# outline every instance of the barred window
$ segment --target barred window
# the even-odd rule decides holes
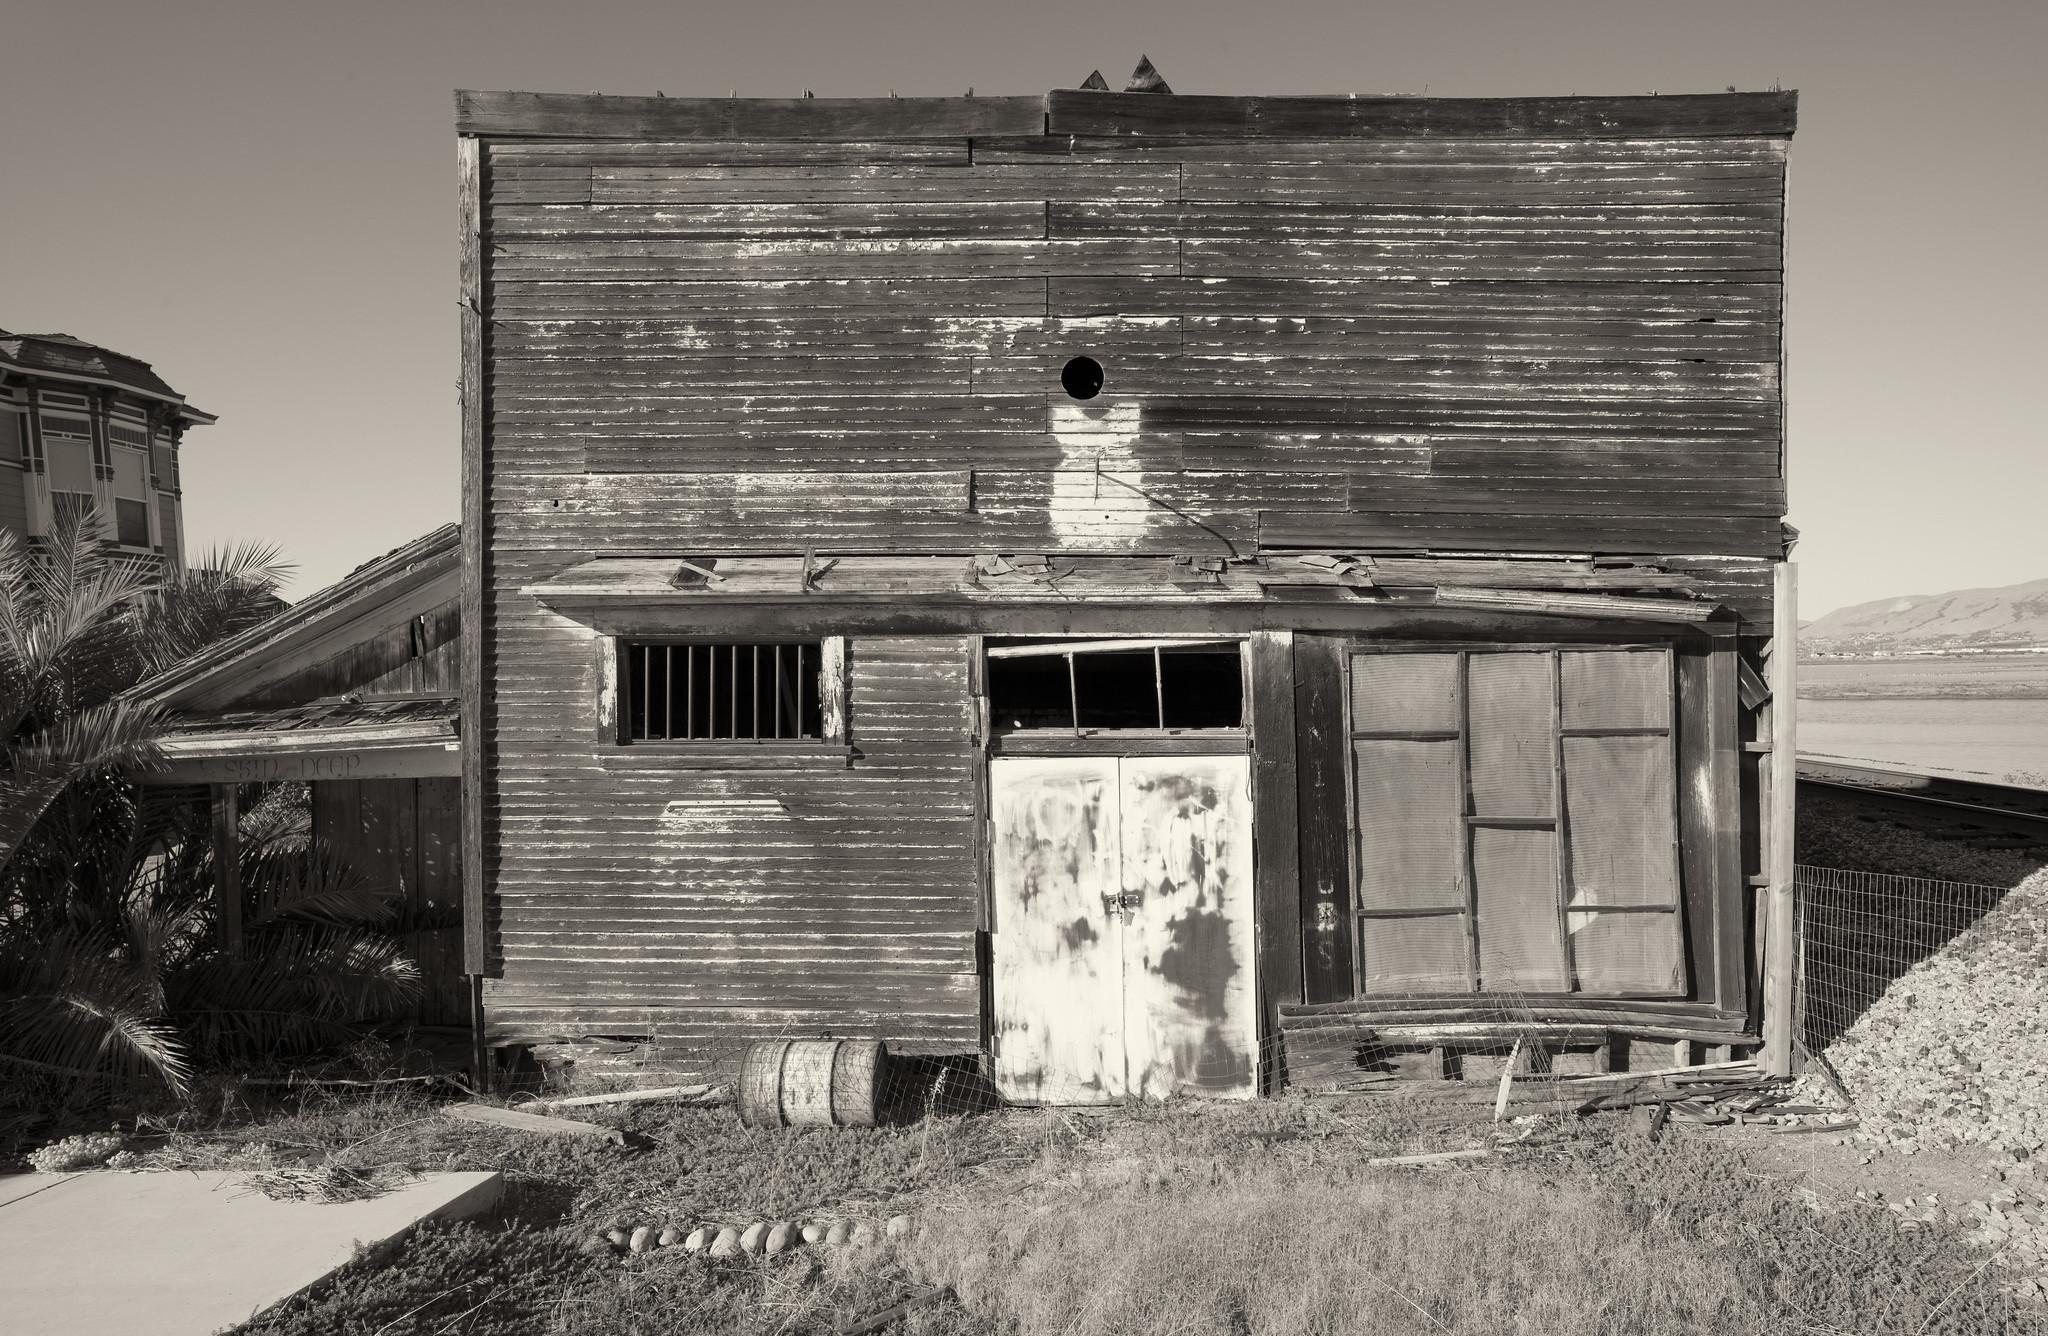
[[[623,743],[719,741],[772,742],[822,739],[824,722],[821,642],[673,643],[621,642],[618,653]]]

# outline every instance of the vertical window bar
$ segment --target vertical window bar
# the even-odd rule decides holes
[[[1155,673],[1155,700],[1157,711],[1157,725],[1162,730],[1166,727],[1164,717],[1163,671],[1162,650],[1155,645],[1152,651]]]
[[[756,741],[760,740],[760,686],[761,682],[760,659],[760,645],[752,646],[752,661],[751,674],[752,738]]]
[[[800,643],[797,647],[796,664],[797,671],[796,710],[796,736],[804,737],[803,702],[805,693],[803,688],[804,674],[804,646]]]
[[[695,707],[695,679],[696,645],[685,645],[686,686],[685,709],[686,720],[684,737],[689,738],[696,737]]]
[[[716,702],[717,690],[715,646],[705,646],[707,669],[707,716],[703,734],[704,738],[714,738],[716,734]]]
[[[673,725],[673,702],[674,684],[673,661],[673,645],[664,645],[664,667],[662,677],[664,711],[661,736],[665,739],[672,740],[675,736]]]
[[[1078,721],[1078,696],[1076,683],[1075,656],[1070,652],[1063,656],[1066,662],[1069,690],[1071,727],[1077,737],[1081,732]]]
[[[652,736],[651,695],[650,673],[651,667],[651,650],[645,646],[639,646],[638,650],[639,664],[639,685],[641,689],[640,736],[647,738]]]
[[[784,652],[787,646],[776,646],[774,654],[774,673],[775,681],[773,718],[774,718],[774,737],[780,739],[783,735],[784,675]]]

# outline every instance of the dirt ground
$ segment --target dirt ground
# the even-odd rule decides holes
[[[744,1129],[731,1110],[626,1106],[577,1112],[630,1134],[630,1146],[457,1123],[414,1091],[359,1099],[323,1095],[191,1121],[140,1159],[157,1164],[350,1164],[383,1170],[499,1168],[510,1184],[501,1212],[484,1222],[424,1229],[391,1257],[366,1262],[245,1329],[261,1336],[444,1336],[563,1333],[837,1333],[909,1299],[927,1300],[889,1328],[912,1336],[1311,1335],[1368,1332],[1530,1333],[2005,1333],[2048,1332],[2048,1311],[1950,1208],[1995,1186],[1991,1167],[1954,1155],[1879,1155],[1831,1136],[1671,1124],[1654,1143],[1630,1131],[1625,1116],[1531,1118],[1494,1127],[1487,1111],[1352,1097],[1010,1111],[867,1129]],[[607,1230],[754,1223],[865,1222],[866,1242],[717,1260],[673,1246],[635,1254],[606,1242]],[[1375,1157],[1478,1149],[1484,1157],[1414,1166],[1373,1166]],[[900,1214],[915,1223],[902,1238],[883,1238],[883,1222]]]

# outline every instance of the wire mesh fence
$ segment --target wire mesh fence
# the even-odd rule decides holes
[[[1796,869],[1795,896],[1801,947],[1796,975],[1796,1033],[1808,1054],[1827,1053],[1902,978],[1917,968],[1941,968],[1947,955],[1960,954],[1959,942],[2004,900],[2012,888],[1801,865]],[[1956,1026],[1969,1025],[1969,1017],[1955,1016],[1946,1020]]]

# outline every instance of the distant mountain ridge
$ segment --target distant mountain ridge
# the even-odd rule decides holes
[[[1912,595],[1868,602],[1840,609],[1801,626],[1801,645],[1809,651],[1855,652],[1920,650],[2018,648],[2048,645],[2048,578],[2009,586],[1961,590],[1931,595]]]

